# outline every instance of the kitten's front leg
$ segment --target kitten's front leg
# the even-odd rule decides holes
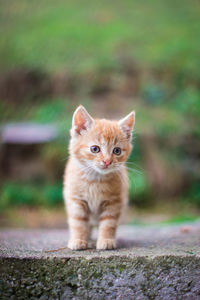
[[[83,201],[75,199],[71,199],[73,200],[68,201],[67,209],[68,213],[68,221],[70,233],[70,239],[68,243],[68,247],[73,250],[82,250],[87,248],[88,244],[88,237],[90,229],[89,228],[89,214],[87,204]]]
[[[116,246],[115,240],[115,236],[119,218],[120,216],[120,210],[121,206],[120,203],[114,203],[114,204],[111,202],[104,206],[104,207],[100,214],[99,221],[99,233],[96,248],[99,250],[114,249]]]

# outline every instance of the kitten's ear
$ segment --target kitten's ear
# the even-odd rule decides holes
[[[93,119],[82,105],[80,105],[76,110],[73,115],[72,124],[71,135],[80,135],[86,130],[87,130],[93,125],[94,121]]]
[[[125,118],[122,119],[118,122],[120,127],[124,132],[127,136],[127,138],[131,138],[133,129],[134,128],[135,120],[135,111],[132,111],[132,112],[128,114]]]

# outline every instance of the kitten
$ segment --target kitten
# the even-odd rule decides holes
[[[127,116],[119,121],[113,121],[102,119],[93,119],[88,113],[83,106],[79,106],[74,113],[72,122],[71,137],[69,148],[70,157],[66,167],[64,178],[64,195],[68,217],[70,233],[70,239],[68,245],[70,249],[77,250],[86,249],[90,234],[92,221],[97,221],[99,224],[99,232],[96,249],[111,249],[115,248],[115,235],[118,222],[123,210],[126,205],[128,197],[128,178],[125,163],[132,149],[131,140],[132,132],[135,120],[135,114],[133,111]]]

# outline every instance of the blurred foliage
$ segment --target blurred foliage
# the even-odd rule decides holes
[[[11,121],[31,121],[41,123],[57,123],[60,127],[61,130],[63,125],[68,129],[71,125],[71,113],[68,109],[68,105],[69,103],[67,99],[60,99],[54,98],[52,99],[40,99],[40,101],[31,102],[27,101],[21,105],[24,106],[17,109],[19,104],[12,103],[14,104],[10,105],[10,103],[3,102],[0,104],[0,108],[4,113],[0,115],[0,122]]]
[[[176,96],[172,105],[176,111],[178,111],[186,116],[196,118],[199,120],[200,112],[200,93],[199,89],[196,88],[191,86],[192,87],[187,87],[179,92]]]
[[[138,207],[144,207],[149,206],[151,202],[150,197],[150,189],[148,185],[148,181],[146,176],[142,173],[138,173],[138,171],[133,171],[129,172],[129,196],[131,200],[131,203],[137,206]]]
[[[9,207],[26,206],[42,206],[49,207],[62,204],[63,203],[62,190],[62,183],[52,184],[31,184],[23,183],[25,184],[15,182],[15,183],[9,182],[4,184],[2,187],[2,191],[0,194],[1,201],[0,202],[0,209],[3,210]]]
[[[58,0],[55,6],[55,1],[51,0],[34,1],[22,0],[0,2],[0,33],[1,37],[0,48],[0,56],[4,58],[1,62],[1,69],[8,69],[23,66],[53,71],[67,69],[74,72],[90,70],[101,67],[112,67],[116,68],[124,57],[129,57],[141,64],[145,64],[157,69],[161,66],[174,73],[178,81],[182,80],[182,76],[200,78],[200,69],[199,52],[200,42],[199,38],[200,18],[200,8],[199,1],[195,0],[189,1],[185,0],[169,1],[162,0],[144,1],[129,0],[125,2],[118,1],[72,1]]]
[[[178,215],[174,216],[168,220],[161,223],[166,224],[176,224],[189,222],[198,220],[199,218],[199,216],[195,215],[188,214],[186,215]]]
[[[184,223],[185,224],[194,222],[200,219],[197,213],[195,212],[188,214],[184,214],[186,213],[181,214],[176,212],[175,214],[171,216],[166,218],[166,220],[162,220],[151,222],[146,222],[146,220],[141,220],[141,218],[134,218],[129,224],[137,226],[137,225],[141,226],[149,226],[149,223],[151,223],[151,225],[158,224],[162,227],[162,226],[168,224],[173,225],[177,226],[176,225]],[[191,230],[189,226],[188,229],[186,225],[186,232]],[[183,229],[184,231],[184,226]]]
[[[163,104],[164,101],[166,101],[166,93],[165,89],[160,86],[159,87],[159,83],[155,83],[153,84],[149,84],[145,86],[142,92],[142,96],[143,98],[148,104],[153,105],[159,105]]]
[[[188,201],[192,204],[198,207],[200,207],[200,182],[194,181],[191,185],[189,189],[186,194],[186,198],[184,200],[185,202],[189,202]]]

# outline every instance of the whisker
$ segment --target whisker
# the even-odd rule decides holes
[[[81,171],[91,173],[93,170],[92,166],[81,166],[80,170],[81,168]]]
[[[141,174],[143,173],[138,170],[132,168],[126,167],[128,171],[134,172],[140,174]]]
[[[126,163],[131,164],[135,164],[133,165],[139,166],[137,164],[131,161],[126,161]]]
[[[144,169],[140,167],[140,166],[133,162],[126,162],[126,164],[133,165],[140,169],[142,171],[144,171]]]
[[[80,169],[83,171],[92,171],[94,169],[90,166],[86,166],[86,167]]]
[[[123,165],[124,164],[128,170],[128,168],[131,169],[132,169],[141,173],[142,173],[143,170],[143,172],[145,171],[136,164],[131,162],[124,162],[126,163],[122,162],[118,162],[117,164]],[[136,169],[131,166],[126,166],[125,164],[133,165],[134,166],[135,165],[139,170]]]
[[[117,164],[126,164],[135,166],[142,171],[144,171],[144,169],[143,169],[138,165],[136,163],[127,161],[128,162],[123,163],[125,162],[120,162]]]
[[[121,170],[117,170],[117,172],[116,173],[123,185],[124,184],[126,183],[124,178],[125,177],[121,176]]]

